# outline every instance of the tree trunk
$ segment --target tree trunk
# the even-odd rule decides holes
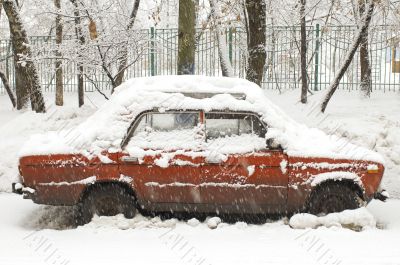
[[[228,77],[232,77],[234,76],[234,72],[229,57],[228,58],[227,46],[224,29],[221,28],[220,20],[222,16],[220,13],[220,9],[216,1],[214,0],[209,0],[211,11],[215,26],[216,36],[218,46],[218,50],[222,75]]]
[[[78,82],[78,106],[80,107],[84,105],[84,67],[81,65],[79,65],[78,68],[78,76],[77,74]]]
[[[56,57],[57,57],[55,65],[56,71],[56,93],[55,104],[58,106],[63,106],[63,73],[61,57],[62,55],[60,49],[60,45],[62,44],[63,34],[63,27],[61,13],[60,15],[61,9],[61,1],[59,0],[54,0],[54,3],[58,13],[56,17],[56,40],[57,48]]]
[[[16,108],[17,104],[14,94],[10,86],[7,78],[5,74],[0,69],[0,78],[2,81],[6,91],[11,101],[14,108]],[[1,2],[0,4],[0,11],[1,9]]]
[[[360,60],[361,76],[360,89],[364,96],[369,98],[372,91],[372,81],[371,74],[372,74],[369,56],[369,42],[368,38],[369,38],[368,30],[363,33],[361,37],[360,50]],[[363,17],[365,14],[366,3],[364,0],[360,0],[359,3],[359,9],[360,17]]]
[[[195,0],[179,0],[179,8],[178,31],[178,75],[194,74],[195,60],[195,50],[196,44],[195,33],[196,19]]]
[[[266,59],[266,48],[265,50],[266,42],[266,6],[264,0],[245,0],[246,12],[248,15],[248,26],[247,30],[248,34],[247,46],[248,48],[248,63],[246,73],[246,78],[250,81],[255,83],[261,86],[264,71],[264,67]]]
[[[364,17],[362,21],[362,26],[351,47],[339,71],[336,75],[329,88],[324,100],[321,105],[321,112],[325,112],[327,106],[331,98],[337,89],[340,82],[352,61],[355,54],[362,40],[363,35],[368,31],[374,10],[375,5],[374,2],[376,0],[370,0],[370,4],[368,6],[368,10]]]
[[[124,74],[127,66],[128,60],[128,48],[126,44],[121,52],[120,58],[120,64],[118,68],[118,72],[115,79],[115,86],[118,86],[122,84],[124,78]],[[131,13],[129,22],[127,27],[127,31],[131,31],[135,22],[140,3],[140,0],[135,0],[133,8]],[[113,86],[111,93],[115,92],[114,91],[114,88]]]
[[[301,97],[301,103],[305,104],[306,102],[307,104],[308,83],[307,68],[307,38],[306,25],[305,10],[306,0],[300,0],[300,9],[301,31],[301,52],[300,50],[301,58],[301,78],[302,82]]]
[[[8,18],[12,44],[14,57],[16,84],[17,105],[17,109],[21,109],[26,108],[30,98],[32,109],[37,112],[44,112],[46,111],[44,99],[42,94],[36,67],[31,60],[23,61],[26,58],[32,58],[28,39],[14,1],[8,0],[3,2],[3,7]]]
[[[82,31],[82,27],[81,20],[78,3],[77,0],[70,0],[71,2],[74,6],[74,14],[75,32],[81,46],[82,44],[82,47],[85,43],[85,38]],[[78,68],[78,72],[77,76],[78,82],[78,104],[80,108],[84,103],[84,69],[80,62],[77,66]]]

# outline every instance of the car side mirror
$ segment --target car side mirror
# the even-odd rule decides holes
[[[283,149],[282,147],[275,138],[270,138],[266,140],[266,144],[268,149],[277,150],[277,149],[281,150]]]

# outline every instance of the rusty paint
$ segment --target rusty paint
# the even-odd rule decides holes
[[[90,159],[82,155],[46,155],[21,157],[19,166],[25,186],[35,189],[35,193],[29,196],[37,203],[55,205],[73,205],[77,203],[88,184],[58,185],[43,185],[43,183],[76,182],[95,176],[97,182],[123,181],[122,175],[128,177],[133,181],[127,182],[133,189],[140,204],[144,207],[159,210],[237,212],[248,213],[285,212],[296,211],[303,208],[314,188],[309,181],[313,176],[323,173],[338,171],[352,172],[358,175],[363,185],[365,199],[370,199],[377,190],[383,176],[384,168],[381,164],[367,161],[319,158],[289,157],[281,151],[263,151],[242,155],[229,155],[225,161],[209,162],[206,158],[201,156],[171,155],[168,167],[160,167],[154,162],[162,155],[148,156],[133,162],[123,162],[122,157],[128,155],[123,153],[111,153],[103,152],[103,156],[108,159],[108,163],[104,163],[97,157]],[[366,171],[370,164],[377,165],[378,173],[371,174]]]

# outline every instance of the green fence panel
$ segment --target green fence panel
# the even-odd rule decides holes
[[[308,76],[310,89],[316,90],[327,89],[344,59],[357,31],[356,26],[324,26],[316,25],[307,27],[308,61]],[[177,29],[160,29],[152,28],[134,31],[136,41],[127,41],[128,49],[128,67],[125,73],[125,78],[159,75],[173,75],[177,73],[178,33]],[[300,26],[275,26],[267,28],[266,50],[267,54],[263,84],[264,89],[276,89],[283,90],[299,88],[301,80],[300,71]],[[396,73],[393,60],[400,60],[393,52],[400,49],[399,44],[400,37],[396,27],[376,26],[370,29],[369,38],[369,43],[372,71],[373,90],[392,91],[400,91],[400,73]],[[213,76],[221,75],[216,37],[214,31],[210,29],[198,29],[196,36],[195,74]],[[56,50],[55,37],[41,36],[31,36],[30,41],[34,55],[40,57],[36,62],[43,91],[49,92],[55,91],[55,60],[54,56],[43,57],[47,50]],[[244,78],[247,61],[247,43],[245,30],[241,28],[230,28],[225,31],[228,46],[227,52],[233,68],[235,76]],[[85,91],[111,90],[111,83],[101,67],[85,66]],[[9,39],[0,40],[0,69],[5,72],[11,85],[15,88],[15,75],[12,50]],[[359,55],[358,52],[341,82],[339,88],[351,91],[358,89],[360,80]],[[64,88],[66,92],[77,92],[77,78],[78,68],[76,64],[67,60],[63,60]],[[75,42],[75,36],[64,36],[64,42]],[[0,82],[0,94],[6,93],[3,86]],[[117,61],[110,69],[118,69]]]

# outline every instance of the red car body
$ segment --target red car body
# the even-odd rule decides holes
[[[282,114],[268,101],[264,101],[262,92],[256,85],[239,79],[216,79],[203,77],[187,76],[183,77],[141,79],[135,84],[129,83],[115,93],[105,109],[99,111],[97,118],[90,121],[87,126],[96,127],[106,114],[107,122],[96,131],[92,130],[87,138],[97,140],[97,154],[88,156],[81,152],[22,155],[19,165],[21,183],[13,185],[13,190],[40,204],[73,206],[80,204],[95,187],[111,184],[120,187],[134,196],[136,207],[154,212],[172,211],[181,212],[259,214],[260,213],[290,213],[307,210],[316,191],[327,192],[320,189],[333,183],[344,186],[343,193],[352,192],[362,201],[369,202],[373,197],[384,198],[379,189],[385,168],[379,159],[371,159],[340,157],[346,150],[334,156],[301,155],[288,151],[272,138],[267,138],[267,132],[277,126],[279,134],[286,134],[287,130],[293,130],[284,138],[295,143],[308,137],[311,146],[331,139],[320,131],[306,131],[301,139],[288,139],[299,135],[297,130],[305,130],[305,126],[299,125]],[[116,147],[103,149],[98,146],[109,146],[118,140],[112,138],[115,130],[124,130],[125,136]],[[189,94],[182,91],[185,84],[193,88]],[[134,90],[145,85],[151,85],[150,89]],[[323,139],[314,143],[314,134]],[[324,146],[313,146],[318,153]],[[152,87],[161,87],[166,91],[160,92]],[[310,145],[296,145],[299,150]],[[282,122],[289,122],[290,126],[285,127]],[[340,143],[332,143],[340,149]],[[74,139],[84,138],[77,134]],[[80,128],[82,133],[89,128]],[[44,136],[44,145],[48,140]],[[228,85],[236,90],[228,89]],[[334,197],[340,194],[330,194]],[[226,146],[231,147],[223,151]]]
[[[230,154],[226,160],[217,163],[207,161],[206,157],[179,154],[170,158],[168,167],[160,167],[154,162],[162,155],[146,156],[140,161],[123,152],[111,153],[103,152],[103,159],[95,158],[89,160],[86,156],[70,154],[26,156],[20,159],[20,171],[23,181],[24,190],[25,196],[40,204],[59,205],[75,205],[79,203],[89,186],[104,183],[117,183],[129,187],[134,193],[139,206],[144,209],[154,211],[185,211],[231,213],[277,213],[302,211],[307,208],[307,204],[313,191],[320,184],[313,186],[312,179],[321,174],[331,172],[350,172],[359,176],[359,181],[344,178],[336,181],[349,184],[358,192],[364,201],[370,201],[378,191],[384,170],[383,165],[375,162],[358,160],[290,157],[282,150],[266,150],[244,154]],[[249,167],[253,167],[253,173],[249,174]],[[107,164],[101,161],[108,157]],[[377,166],[370,170],[372,164]]]

